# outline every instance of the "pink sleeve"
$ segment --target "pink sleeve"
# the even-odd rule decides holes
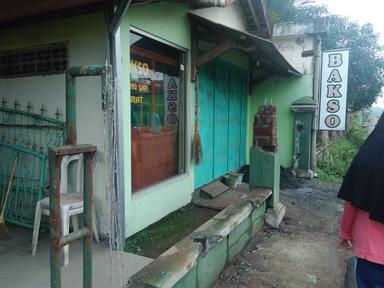
[[[352,232],[353,226],[358,209],[357,209],[351,205],[351,203],[346,201],[344,207],[344,211],[341,219],[340,226],[339,237],[343,239],[350,240],[352,240],[353,237]]]

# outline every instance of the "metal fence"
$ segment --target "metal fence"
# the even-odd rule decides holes
[[[34,215],[36,203],[48,194],[48,146],[63,146],[65,135],[65,122],[29,111],[25,111],[15,108],[0,107],[0,208],[4,203],[5,195],[10,181],[11,169],[17,158],[17,162],[16,171],[12,182],[11,191],[8,199],[5,217],[7,221],[13,223],[27,227],[33,227]]]

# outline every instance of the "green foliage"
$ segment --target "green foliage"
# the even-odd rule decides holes
[[[366,139],[368,135],[368,133],[367,129],[363,127],[354,121],[353,125],[352,126],[348,131],[346,135],[346,139],[347,139],[349,143],[356,147],[360,147],[364,142]]]
[[[270,9],[271,17],[272,22],[275,23],[281,22],[282,16],[283,15],[288,12],[291,8],[293,3],[293,0],[287,0],[283,1],[279,0],[269,0],[269,5]]]
[[[291,5],[287,9],[285,0],[269,0],[274,5],[270,5],[273,10],[272,14],[278,14],[274,17],[274,21],[303,23],[310,22],[315,22],[322,19],[327,18],[329,22],[329,31],[323,39],[322,50],[328,50],[346,48],[350,48],[350,60],[348,90],[348,106],[353,111],[359,111],[365,108],[369,108],[381,94],[382,88],[384,85],[384,57],[382,52],[383,48],[379,43],[378,39],[378,35],[373,29],[371,24],[360,25],[344,17],[330,13],[325,6],[311,6],[304,8],[297,9]],[[284,9],[279,9],[279,4]]]
[[[346,172],[351,162],[357,151],[357,147],[353,145],[345,138],[343,138],[335,143],[330,149],[330,155],[328,159],[319,163],[317,172],[319,177],[324,180],[331,182],[337,183],[341,182],[342,177]]]
[[[358,124],[355,118],[352,122],[351,128],[348,131],[345,136],[339,138],[330,146],[329,157],[328,159],[319,163],[317,172],[320,178],[324,180],[336,183],[340,183],[342,181],[342,177],[344,176],[359,148],[364,142],[368,135],[367,129]]]

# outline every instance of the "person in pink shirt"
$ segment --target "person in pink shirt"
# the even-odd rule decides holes
[[[340,245],[346,249],[353,249],[354,253],[357,258],[356,271],[356,280],[359,288],[384,288],[384,115],[382,115],[374,130],[361,147],[351,164],[341,186],[338,197],[345,200],[344,210],[341,218],[339,236],[341,240]]]

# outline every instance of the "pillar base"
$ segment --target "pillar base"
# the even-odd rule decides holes
[[[280,202],[274,207],[276,208],[269,208],[266,213],[265,216],[265,220],[266,224],[274,228],[278,228],[278,227],[283,219],[283,218],[286,213],[286,206]]]
[[[311,170],[298,169],[294,171],[295,178],[296,177],[298,178],[313,179],[314,175],[314,172]]]

